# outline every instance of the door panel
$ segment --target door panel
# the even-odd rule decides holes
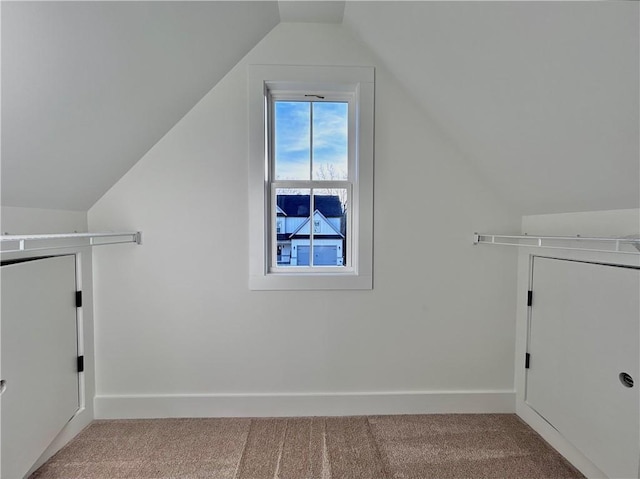
[[[75,256],[69,255],[35,260],[2,266],[1,275],[0,374],[6,382],[6,391],[1,395],[0,424],[1,441],[0,452],[1,478],[22,478],[79,408],[79,389],[77,367],[77,330],[75,300],[76,281],[75,276]]]
[[[533,290],[529,339],[530,367],[527,371],[526,402],[609,477],[616,478],[633,478],[638,476],[640,422],[638,385],[639,373],[640,270],[607,265],[535,257],[533,264]],[[619,374],[624,372],[633,377],[635,384],[630,388],[623,385]]]
[[[314,248],[314,265],[318,266],[321,265],[330,265],[335,266],[337,263],[337,247],[335,246],[319,245]]]
[[[305,246],[299,245],[297,248],[297,265],[302,266],[302,265],[307,266],[309,265],[309,260],[310,246]]]
[[[330,265],[335,266],[337,262],[337,247],[329,245],[318,245],[314,247],[314,266]],[[297,265],[309,265],[309,259],[310,247],[301,245],[297,247]]]

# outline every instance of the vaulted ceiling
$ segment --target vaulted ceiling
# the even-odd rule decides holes
[[[635,2],[322,2],[318,1],[244,2],[2,2],[2,205],[86,210],[163,136],[209,90],[280,21],[343,23],[391,72],[486,181],[524,214],[638,207],[640,202],[639,118],[639,5]]]
[[[87,210],[179,120],[251,49],[280,21],[277,2],[153,2],[6,2],[2,1],[2,205]]]
[[[632,208],[640,206],[639,99],[639,3],[633,2],[479,2],[348,2],[343,20],[381,59],[397,78],[504,197],[526,214]]]

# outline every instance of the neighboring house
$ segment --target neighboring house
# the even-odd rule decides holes
[[[334,195],[314,195],[313,215],[310,217],[311,205],[311,195],[291,195],[277,195],[276,214],[277,254],[277,265],[282,266],[302,266],[310,264],[309,258],[311,250],[310,236],[313,238],[313,266],[341,266],[345,264],[346,244],[346,233],[344,209],[339,197]],[[311,219],[313,226],[312,234],[310,231]]]

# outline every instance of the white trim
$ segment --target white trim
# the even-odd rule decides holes
[[[76,412],[76,413],[70,420],[38,459],[29,470],[25,477],[30,477],[35,471],[52,457],[56,453],[65,446],[73,439],[84,429],[93,422],[94,418],[91,411],[83,407]]]
[[[281,417],[304,416],[340,416],[363,415],[400,414],[481,413],[515,413],[515,392],[508,390],[472,391],[405,391],[383,392],[321,393],[207,394],[173,395],[100,395],[95,398],[95,419],[181,417]]]
[[[374,67],[250,65],[248,70],[249,132],[249,289],[262,290],[372,289],[373,257],[373,187],[374,103]],[[350,207],[351,208],[349,237],[353,248],[347,250],[348,260],[350,268],[332,272],[304,273],[269,271],[269,240],[271,223],[268,209],[271,194],[267,167],[266,116],[268,112],[268,90],[304,90],[353,92],[356,96],[356,109],[351,109],[358,132],[356,145],[351,141],[349,147],[358,158],[356,167],[349,166],[349,174],[358,173],[357,181],[350,176],[349,180],[352,184]],[[329,187],[327,182],[320,187]]]
[[[517,401],[516,408],[517,415],[534,430],[576,468],[589,479],[605,479],[608,477],[579,451],[535,411],[525,403]]]
[[[296,273],[285,272],[269,274],[267,281],[265,275],[249,276],[249,288],[253,290],[350,290],[364,290],[371,289],[372,283],[372,277],[360,274],[350,273],[317,272],[311,273],[302,272]],[[298,287],[292,286],[292,282],[299,282]],[[331,268],[327,266],[326,269]]]

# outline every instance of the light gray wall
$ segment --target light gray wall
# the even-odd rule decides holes
[[[469,409],[513,410],[516,253],[471,245],[474,230],[519,231],[519,219],[478,179],[469,164],[375,58],[340,25],[280,24],[88,211],[90,230],[141,229],[145,238],[142,247],[119,249],[104,248],[94,251],[97,385],[96,413],[99,417],[202,415],[334,414]],[[247,64],[281,64],[376,65],[376,93],[374,291],[272,292],[248,290],[248,171]],[[469,398],[477,393],[488,400],[484,403],[462,401],[446,403],[450,398]]]
[[[563,235],[571,236],[576,235],[596,237],[624,237],[631,236],[636,237],[640,236],[640,209],[634,209],[612,210],[568,213],[524,216],[522,220],[522,234],[550,235],[554,236]]]
[[[0,221],[2,234],[45,234],[62,233],[87,232],[87,211],[75,211],[52,209],[31,208],[2,206],[0,213]]]

